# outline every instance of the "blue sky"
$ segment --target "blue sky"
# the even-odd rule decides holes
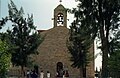
[[[34,18],[34,22],[37,27],[38,30],[45,30],[49,29],[53,27],[53,20],[51,20],[53,17],[54,8],[58,5],[60,4],[59,0],[14,0],[12,1],[16,4],[18,9],[22,6],[24,10],[26,16],[28,14],[33,14]],[[3,16],[4,18],[7,14],[8,16],[8,3],[10,3],[10,0],[1,0],[1,5],[0,20]],[[62,0],[62,4],[63,4],[65,8],[72,8],[76,7],[77,2],[76,4],[75,0]],[[95,59],[95,66],[100,67],[101,67],[101,63],[102,59],[101,61],[101,56],[97,56],[99,57]],[[68,24],[68,28],[71,23],[73,19],[73,15],[68,14],[68,20],[69,18]],[[2,29],[4,30],[9,27],[7,27],[7,26]],[[99,51],[94,52],[96,53]]]

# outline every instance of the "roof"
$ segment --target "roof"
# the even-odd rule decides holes
[[[65,7],[61,4],[59,4],[55,9],[55,10],[60,8],[61,9],[65,9]]]
[[[47,30],[38,30],[36,31],[41,32],[45,31]]]

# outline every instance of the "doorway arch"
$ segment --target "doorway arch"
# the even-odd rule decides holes
[[[63,63],[62,62],[58,62],[56,68],[57,66],[56,71],[57,69],[57,75],[58,77],[62,77],[63,75]]]

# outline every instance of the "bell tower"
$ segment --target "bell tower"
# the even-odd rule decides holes
[[[54,27],[60,26],[64,26],[67,27],[67,11],[65,7],[61,4],[59,4],[54,10]]]

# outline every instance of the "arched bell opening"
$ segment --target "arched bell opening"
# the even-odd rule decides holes
[[[64,26],[64,15],[62,13],[58,13],[57,18],[57,26]]]

